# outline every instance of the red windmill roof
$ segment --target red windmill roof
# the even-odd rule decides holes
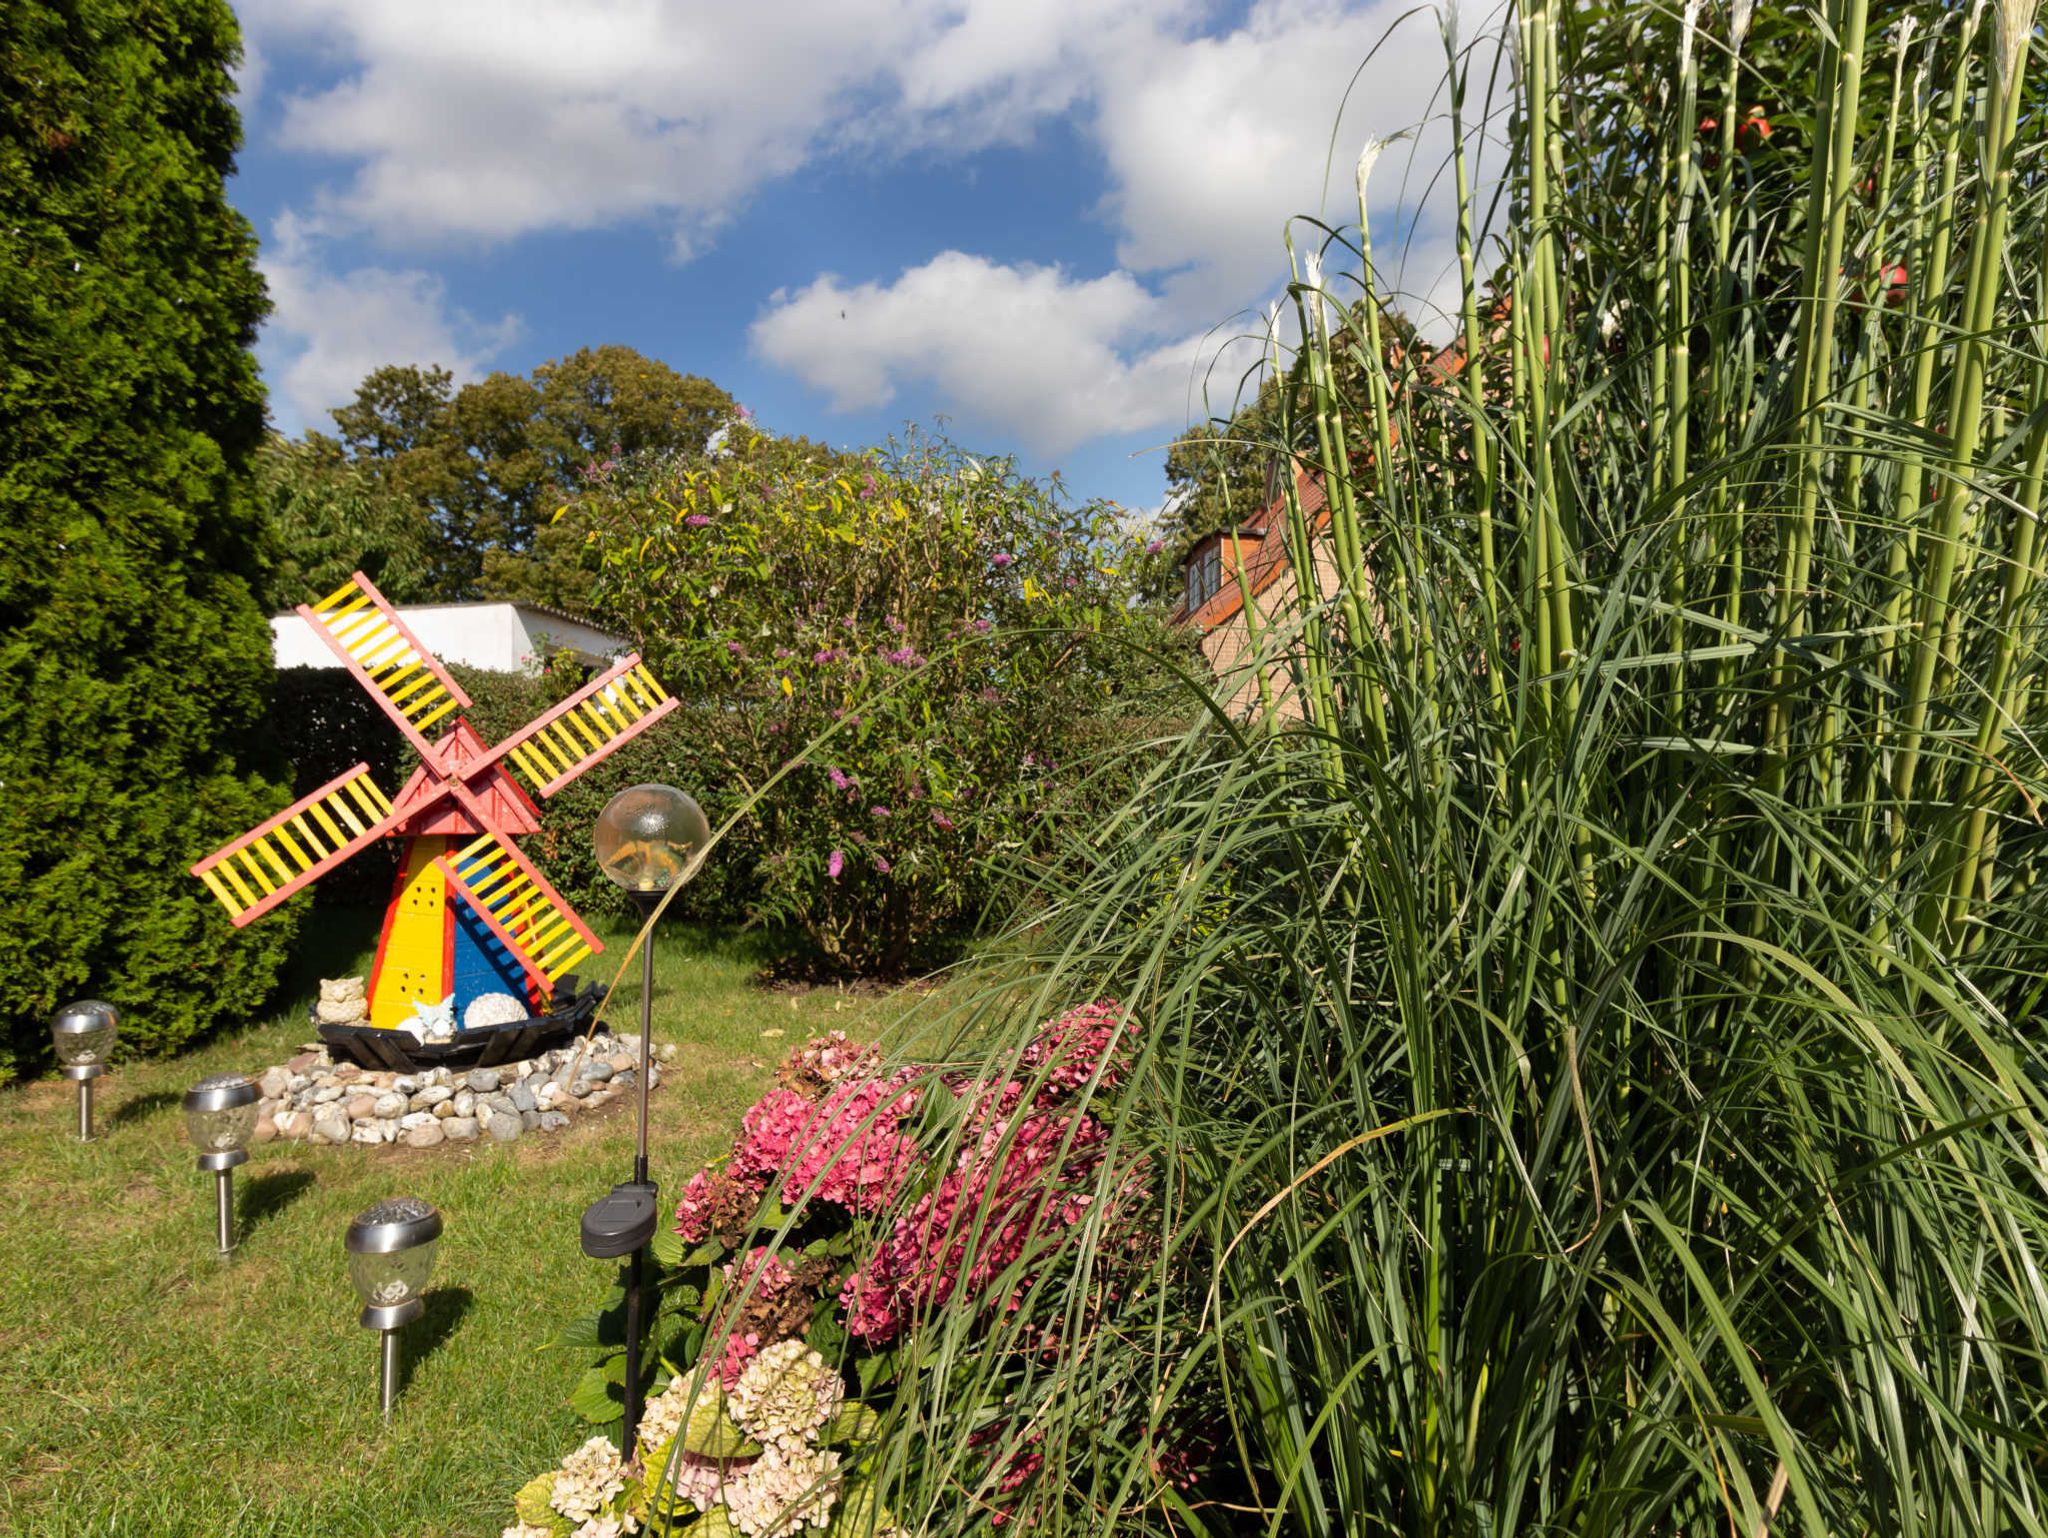
[[[395,812],[404,812],[417,804],[425,804],[446,780],[458,777],[462,766],[485,755],[489,748],[464,717],[457,716],[455,725],[432,745],[439,756],[438,775],[423,765],[415,769],[393,802]],[[535,804],[499,762],[467,787],[502,831],[517,836],[538,832],[540,825]],[[442,835],[451,836],[473,835],[481,831],[456,802],[447,798],[434,803],[404,828],[408,836]]]

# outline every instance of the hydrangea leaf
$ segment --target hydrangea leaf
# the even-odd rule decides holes
[[[858,1444],[873,1441],[880,1431],[882,1416],[869,1406],[858,1402],[845,1403],[820,1430],[820,1441],[827,1445]]]
[[[602,1367],[587,1369],[579,1379],[569,1397],[569,1405],[583,1420],[599,1425],[606,1425],[623,1419],[623,1394],[614,1394],[614,1386]]]
[[[763,1449],[734,1424],[727,1412],[723,1392],[714,1384],[708,1384],[692,1407],[676,1439],[690,1452],[699,1456],[721,1459],[758,1456]]]
[[[650,1252],[657,1264],[670,1269],[681,1267],[689,1253],[681,1237],[670,1229],[657,1227],[649,1243]]]
[[[520,1489],[514,1496],[515,1513],[521,1523],[542,1526],[559,1533],[567,1533],[572,1525],[548,1504],[554,1488],[555,1474],[551,1471],[538,1476]]]
[[[869,1538],[896,1528],[894,1515],[881,1504],[876,1483],[870,1479],[847,1483],[842,1490],[840,1500],[825,1530],[826,1538]]]

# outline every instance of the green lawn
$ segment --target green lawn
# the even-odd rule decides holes
[[[311,1034],[296,1010],[168,1063],[124,1065],[99,1084],[99,1139],[76,1142],[71,1084],[51,1078],[0,1093],[0,1534],[34,1535],[321,1535],[490,1535],[510,1521],[509,1494],[580,1438],[564,1400],[583,1363],[542,1347],[561,1321],[594,1308],[615,1274],[578,1251],[580,1209],[631,1170],[632,1110],[617,1105],[552,1135],[421,1151],[266,1144],[237,1175],[243,1244],[227,1266],[212,1251],[212,1178],[195,1170],[177,1099],[204,1074],[279,1063]],[[651,1149],[665,1195],[732,1136],[738,1112],[766,1085],[774,1061],[794,1042],[835,1027],[872,1039],[908,1005],[908,994],[769,993],[751,982],[761,958],[745,941],[668,931],[657,953],[656,1039],[680,1047],[653,1099]],[[375,1200],[404,1193],[431,1200],[447,1221],[426,1316],[408,1330],[409,1381],[388,1429],[377,1416],[375,1337],[358,1327],[341,1244],[348,1220]],[[367,923],[323,912],[331,968],[367,969]],[[637,1021],[637,959],[611,1013],[622,1030]]]

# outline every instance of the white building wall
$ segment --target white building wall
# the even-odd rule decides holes
[[[518,604],[469,604],[401,606],[396,612],[420,643],[440,661],[496,671],[515,672],[530,668],[545,649],[568,647],[599,663],[630,651],[627,639],[584,623]],[[340,667],[340,661],[305,620],[295,613],[271,618],[277,667]]]

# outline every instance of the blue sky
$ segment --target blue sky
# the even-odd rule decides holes
[[[856,445],[941,416],[967,447],[1019,456],[1032,473],[1062,472],[1070,491],[1145,508],[1161,500],[1163,444],[1204,411],[1203,377],[1227,396],[1249,356],[1218,343],[1251,330],[1287,275],[1282,222],[1297,211],[1356,221],[1352,166],[1362,141],[1408,127],[1428,114],[1442,50],[1431,18],[1410,22],[1369,66],[1341,111],[1355,71],[1406,5],[1334,0],[693,0],[242,0],[244,150],[230,194],[259,232],[276,310],[258,345],[279,427],[322,426],[368,368],[387,362],[441,363],[466,379],[499,368],[522,372],[583,345],[622,342],[730,389],[768,427]],[[1434,290],[1445,264],[1441,234],[1423,222],[1409,256],[1408,286]],[[1402,189],[1383,169],[1373,181],[1375,235]]]

